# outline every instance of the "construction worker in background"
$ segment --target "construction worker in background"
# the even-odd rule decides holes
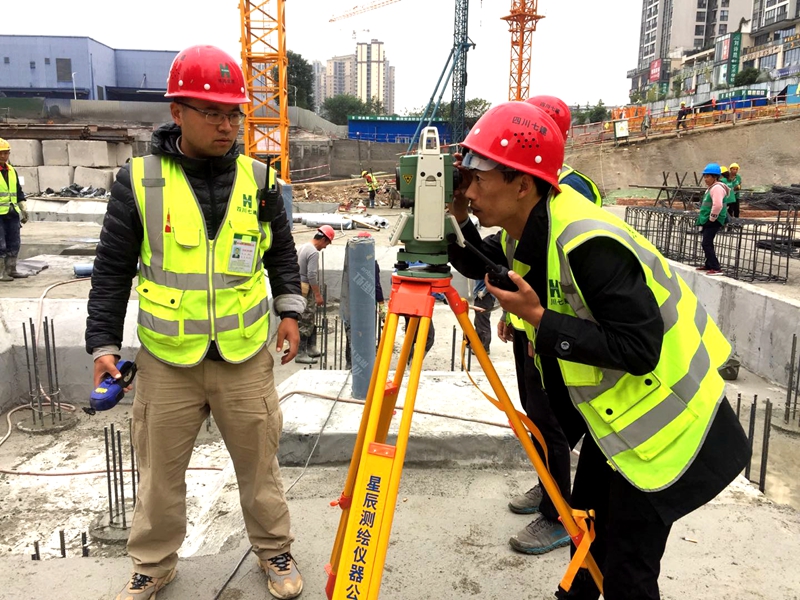
[[[689,114],[691,114],[691,109],[687,107],[685,102],[681,102],[680,107],[677,118],[676,127],[676,131],[679,138],[680,136],[680,131],[681,125],[685,131],[688,129],[686,122],[686,119]]]
[[[378,188],[378,184],[375,176],[371,173],[365,170],[361,171],[361,177],[365,179],[369,193],[369,197],[368,208],[374,208],[375,204],[376,192]]]
[[[730,218],[731,214],[730,208],[736,201],[736,195],[734,191],[732,181],[734,179],[726,165],[720,165],[721,173],[720,181],[728,187],[728,194],[726,197],[724,202],[726,206],[728,218]]]
[[[701,245],[706,258],[704,265],[696,269],[703,272],[710,276],[718,276],[723,275],[714,247],[714,238],[727,220],[727,206],[726,201],[730,192],[730,187],[721,181],[722,174],[721,167],[716,163],[708,163],[703,172],[703,181],[708,188],[701,202],[700,208],[696,223],[702,230],[702,240]]]
[[[25,197],[15,169],[9,162],[11,150],[10,144],[4,139],[0,138],[0,192],[0,281],[9,282],[16,278],[26,278],[27,274],[17,271],[17,259],[21,244],[21,224],[25,224],[28,220]]]
[[[302,291],[303,296],[306,300],[306,307],[299,321],[300,344],[298,354],[295,361],[301,364],[313,364],[317,362],[316,357],[320,356],[321,352],[316,345],[317,334],[315,323],[315,316],[318,307],[324,306],[325,302],[319,279],[319,252],[332,243],[335,237],[335,233],[331,225],[322,225],[316,232],[312,240],[301,246],[298,250],[298,258]]]
[[[733,202],[728,205],[728,216],[735,218],[739,218],[740,212],[740,207],[739,203],[742,179],[739,173],[740,168],[737,163],[732,163],[729,168],[731,178],[730,181],[734,194],[735,198]]]
[[[747,439],[725,396],[724,382],[717,371],[730,355],[730,345],[689,288],[653,245],[623,221],[567,188],[559,189],[558,172],[563,162],[564,142],[550,116],[527,103],[510,102],[493,107],[481,117],[461,145],[468,150],[460,166],[464,178],[450,207],[465,237],[495,263],[505,260],[500,233],[482,239],[467,215],[469,206],[485,227],[500,227],[518,242],[510,279],[519,289],[510,293],[487,283],[487,288],[506,310],[522,319],[548,398],[559,419],[581,419],[585,432],[572,491],[571,506],[579,510],[594,510],[596,537],[590,548],[604,575],[605,600],[657,600],[661,560],[672,523],[712,499],[738,476],[751,457]],[[467,278],[480,278],[485,266],[467,249],[451,243],[449,262]],[[586,570],[580,569],[569,594],[559,589],[557,598],[597,599],[600,593]],[[530,538],[542,544],[558,542],[562,533],[548,519],[540,519],[529,529]],[[522,136],[527,145],[508,143]]]
[[[495,304],[495,298],[486,289],[485,283],[483,279],[479,279],[475,281],[473,291],[473,302],[475,307],[474,326],[483,347],[487,354],[489,354],[492,335],[491,326],[491,313]],[[470,349],[473,354],[475,353]]]
[[[525,101],[541,109],[553,119],[566,142],[572,124],[571,111],[565,102],[559,98],[552,96],[540,95],[529,98]],[[599,206],[602,206],[602,195],[596,183],[589,177],[566,164],[563,164],[559,176],[559,185],[568,186]]]
[[[504,342],[511,341],[513,345],[518,388],[523,409],[541,432],[549,451],[550,470],[564,497],[569,500],[571,473],[570,452],[581,438],[584,428],[581,421],[571,411],[556,413],[560,405],[554,406],[548,399],[522,319],[505,311],[498,325],[498,338]],[[542,554],[568,544],[569,536],[558,521],[558,514],[549,496],[539,482],[525,492],[512,498],[508,505],[511,511],[520,514],[536,514],[535,519],[509,540],[510,546],[520,552],[530,554]],[[602,197],[596,184],[585,175],[564,164],[559,174],[559,185],[564,189],[571,189],[598,206],[602,206]],[[535,96],[526,101],[550,116],[565,140],[571,125],[571,112],[564,101],[552,96]],[[517,243],[506,231],[501,231],[500,241],[508,268],[514,268],[514,259]],[[530,534],[532,530],[539,531],[545,519],[552,529],[547,536]],[[538,446],[538,441],[533,438],[534,444]]]
[[[197,434],[211,413],[231,456],[236,473],[245,527],[261,568],[266,572],[269,592],[276,598],[292,598],[302,593],[303,581],[290,551],[293,538],[277,455],[283,420],[273,377],[273,358],[268,347],[269,305],[264,271],[268,272],[275,310],[282,317],[276,334],[282,365],[294,359],[299,343],[297,319],[304,308],[296,253],[283,203],[270,195],[262,205],[264,190],[275,182],[275,173],[258,161],[239,154],[235,139],[244,116],[239,105],[249,102],[239,62],[216,47],[193,46],[179,53],[170,67],[167,90],[173,123],[159,127],[152,136],[152,155],[134,158],[120,170],[113,186],[93,268],[86,333],[86,349],[93,355],[95,387],[108,373],[116,378],[131,283],[138,270],[138,336],[142,345],[136,357],[138,375],[133,409],[133,439],[141,479],[127,547],[135,571],[116,599],[148,600],[175,578],[179,549],[186,535],[186,471]]]

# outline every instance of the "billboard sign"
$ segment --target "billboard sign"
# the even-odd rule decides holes
[[[659,81],[661,74],[662,59],[656,59],[650,63],[650,75],[649,80],[651,83]]]

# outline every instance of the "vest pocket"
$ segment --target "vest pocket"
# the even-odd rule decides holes
[[[597,367],[569,361],[559,358],[558,363],[560,367],[566,387],[573,387],[596,386],[600,384],[603,377],[602,370]]]
[[[202,233],[200,230],[195,227],[180,225],[172,227],[174,238],[176,243],[185,248],[194,248],[199,246],[201,241]]]
[[[152,282],[144,282],[135,287],[140,299],[139,317],[138,321],[139,325],[159,335],[163,343],[178,346],[182,343],[184,332],[184,320],[181,305],[184,291],[159,285]]]
[[[602,420],[616,430],[614,423],[631,409],[643,402],[649,397],[660,389],[662,384],[658,378],[652,373],[644,376],[635,376],[627,372],[619,380],[615,386],[588,402]],[[652,396],[653,401],[658,396]]]

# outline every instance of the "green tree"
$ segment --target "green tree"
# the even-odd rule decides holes
[[[328,120],[338,125],[347,125],[347,119],[348,115],[366,115],[370,113],[365,103],[358,98],[354,96],[346,94],[341,94],[327,99],[323,102],[322,110],[323,116]]]
[[[607,120],[609,113],[602,100],[599,100],[597,104],[591,110],[588,116],[589,122],[594,123],[601,122]]]
[[[373,95],[372,99],[365,104],[366,114],[376,116],[385,114],[385,109],[382,101]]]
[[[314,87],[313,66],[300,55],[288,49],[287,54],[288,63],[287,68],[287,94],[289,106],[295,106],[314,111]],[[276,66],[272,71],[272,77],[276,82],[278,78],[278,71]]]
[[[756,83],[760,73],[759,70],[753,67],[749,67],[738,72],[734,79],[734,86],[743,86],[750,85]]]
[[[645,100],[645,96],[641,90],[632,90],[629,95],[630,102],[634,104],[642,104]]]

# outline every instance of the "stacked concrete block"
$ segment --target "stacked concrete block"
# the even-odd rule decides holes
[[[40,193],[38,169],[39,167],[15,167],[17,174],[20,178],[24,178],[24,182],[22,182],[21,186],[25,194],[36,194]]]
[[[42,146],[40,140],[29,140],[14,139],[8,140],[11,147],[11,152],[10,163],[15,166],[36,167],[43,165]]]
[[[46,140],[42,142],[42,148],[44,164],[46,166],[69,166],[69,157],[66,140]]]
[[[68,166],[38,166],[39,185],[41,192],[49,188],[57,192],[73,183],[74,179],[74,167]]]
[[[74,183],[82,187],[102,188],[106,190],[110,189],[113,179],[113,169],[96,169],[79,166],[75,168],[74,177]]]
[[[116,162],[113,166],[122,166],[126,164],[133,156],[133,148],[130,144],[122,143],[113,144],[116,158]]]
[[[109,149],[109,143],[102,141],[89,141],[82,140],[78,141],[68,141],[67,145],[69,161],[69,165],[73,167],[109,167],[116,166],[116,152],[112,153]]]

